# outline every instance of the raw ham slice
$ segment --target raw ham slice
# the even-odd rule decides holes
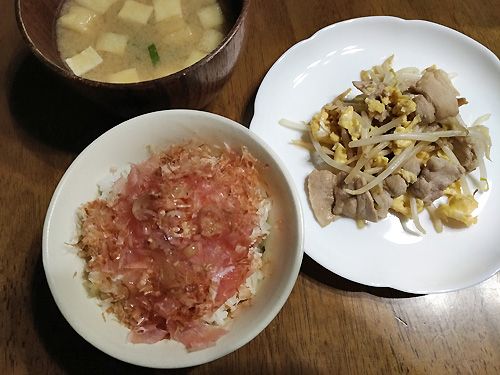
[[[143,325],[135,329],[131,330],[128,336],[128,340],[132,343],[139,343],[152,344],[164,339],[167,334],[167,331],[159,329],[153,325]]]
[[[172,338],[184,344],[189,351],[193,351],[205,348],[214,345],[218,339],[224,335],[227,331],[225,329],[204,323],[199,323],[191,327],[175,333]]]

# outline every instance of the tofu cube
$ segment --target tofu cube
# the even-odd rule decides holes
[[[127,0],[122,8],[118,14],[118,17],[124,20],[141,24],[147,24],[150,17],[153,11],[153,7],[133,0]]]
[[[192,43],[194,40],[195,36],[193,32],[189,26],[187,26],[175,32],[166,35],[164,39],[164,42],[170,45],[175,45],[175,46],[179,45]]]
[[[71,6],[66,14],[60,17],[58,21],[62,27],[81,33],[86,33],[90,28],[96,19],[97,15],[94,11],[78,6]]]
[[[206,56],[207,54],[201,51],[197,50],[193,50],[189,56],[184,63],[184,67],[186,67],[190,66],[194,64]]]
[[[224,17],[221,9],[219,5],[215,4],[200,9],[197,13],[200,21],[202,25],[205,29],[210,29],[222,25],[224,21]]]
[[[76,76],[81,76],[93,69],[102,63],[103,59],[101,57],[91,46],[87,48],[78,54],[72,57],[65,60],[67,64]]]
[[[92,10],[99,14],[103,14],[108,10],[111,5],[117,1],[118,0],[76,0],[76,2],[82,6]]]
[[[153,0],[153,4],[156,23],[173,17],[178,17],[182,18],[183,14],[182,13],[181,0]]]
[[[96,45],[96,49],[99,50],[121,55],[123,54],[127,46],[128,36],[109,32],[101,33],[97,40]]]
[[[216,30],[211,29],[205,31],[198,45],[198,48],[202,51],[204,51],[208,53],[212,51],[221,43],[224,38],[224,35],[220,32]]]
[[[182,17],[172,17],[168,19],[161,22],[156,23],[154,26],[156,31],[157,31],[158,35],[166,35],[172,33],[181,29],[187,27],[187,25]]]
[[[136,68],[132,68],[124,70],[123,70],[113,74],[111,74],[106,78],[108,78],[108,82],[113,83],[131,83],[138,82],[140,81]]]

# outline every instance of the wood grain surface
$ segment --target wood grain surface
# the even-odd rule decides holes
[[[388,289],[371,288],[353,283],[330,273],[306,257],[297,283],[288,301],[276,319],[254,340],[234,353],[206,365],[175,371],[154,371],[122,363],[100,352],[78,336],[61,316],[48,289],[41,262],[41,239],[44,216],[52,194],[61,176],[80,150],[106,129],[118,123],[118,119],[104,113],[56,82],[48,71],[27,51],[17,29],[12,0],[0,0],[0,176],[0,374],[109,374],[182,373],[195,374],[258,373],[293,374],[500,374],[500,281],[498,274],[480,285],[458,292],[435,295],[411,295]],[[329,24],[350,18],[371,15],[392,15],[410,19],[424,19],[440,23],[458,30],[477,40],[498,55],[500,51],[500,1],[415,0],[411,1],[379,0],[364,1],[356,0],[254,0],[250,10],[248,43],[232,77],[219,96],[207,109],[248,125],[252,115],[254,96],[263,76],[277,58],[293,44]],[[82,105],[89,105],[83,112]]]

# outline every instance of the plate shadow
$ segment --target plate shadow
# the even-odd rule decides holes
[[[330,271],[322,266],[307,255],[304,254],[301,270],[302,274],[308,278],[320,283],[336,289],[348,292],[361,293],[359,292],[366,293],[379,297],[386,298],[407,298],[418,297],[422,295],[409,293],[386,287],[376,287],[368,286],[348,280]]]
[[[257,94],[258,90],[258,86],[257,89],[254,90],[251,95],[248,99],[245,106],[241,121],[241,124],[245,126],[246,128],[250,128],[249,127],[254,115],[255,101]]]

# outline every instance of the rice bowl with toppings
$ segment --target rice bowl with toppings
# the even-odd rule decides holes
[[[129,339],[132,343],[153,343],[166,338],[176,340],[184,344],[188,350],[197,350],[214,344],[227,331],[224,327],[243,302],[251,300],[262,277],[264,241],[269,232],[268,215],[272,205],[259,172],[263,168],[244,146],[239,152],[226,146],[212,146],[192,141],[188,144],[174,145],[163,151],[153,154],[144,162],[132,165],[127,176],[118,178],[109,189],[99,189],[107,194],[82,206],[80,223],[79,254],[86,262],[84,277],[87,288],[120,322],[131,328]]]
[[[228,354],[251,340],[267,326],[283,306],[297,278],[302,258],[302,220],[296,192],[287,173],[278,158],[264,147],[261,140],[239,124],[217,115],[192,110],[171,110],[144,115],[125,122],[102,135],[82,152],[65,173],[55,192],[48,211],[44,228],[43,249],[44,267],[52,294],[64,317],[79,334],[97,348],[118,359],[137,365],[156,368],[178,368],[202,364]],[[224,330],[220,338],[198,344],[192,337],[183,343],[160,336],[160,340],[152,344],[131,342],[132,337],[147,338],[146,330],[139,329],[133,334],[130,329],[134,324],[125,325],[112,314],[104,313],[113,304],[89,294],[89,278],[90,270],[74,245],[83,233],[76,226],[76,214],[85,202],[94,202],[99,195],[108,204],[118,198],[114,195],[123,181],[132,176],[133,166],[140,166],[152,156],[150,148],[156,156],[176,145],[187,145],[194,140],[196,146],[209,145],[225,153],[229,149],[241,157],[246,149],[262,166],[260,173],[266,195],[255,194],[255,210],[245,225],[239,225],[248,240],[247,256],[238,255],[245,267],[234,267],[242,271],[231,287],[217,298],[217,303],[206,303],[207,309],[196,311],[197,322],[217,333]],[[149,214],[149,199],[140,199],[134,212],[140,217],[142,213]],[[259,255],[262,251],[264,231],[268,232],[260,272]],[[188,248],[182,256],[195,260],[196,256]],[[114,177],[110,172],[110,167],[118,168]],[[212,301],[209,287],[206,302]],[[131,164],[130,172],[120,168]],[[239,161],[246,163],[252,160],[245,157]],[[92,280],[99,280],[98,274],[92,274]],[[200,297],[208,291],[204,286]],[[176,333],[188,333],[180,328]],[[269,199],[273,207],[268,211]],[[157,328],[164,329],[164,325],[158,324]],[[176,214],[169,218],[177,220]]]

